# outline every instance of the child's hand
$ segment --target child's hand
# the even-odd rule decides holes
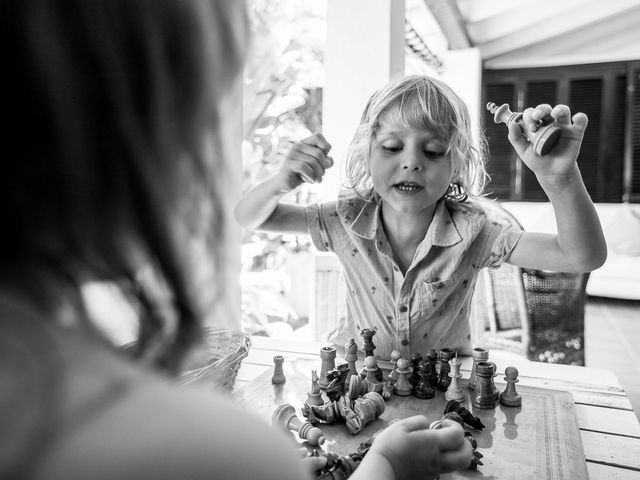
[[[282,192],[290,192],[304,182],[313,183],[317,183],[321,181],[326,169],[333,165],[333,159],[328,156],[331,146],[321,133],[317,133],[297,143],[293,144],[286,157],[280,170],[276,175]]]
[[[553,149],[547,154],[543,156],[537,155],[531,144],[523,135],[515,121],[509,124],[509,139],[519,156],[530,169],[535,173],[539,180],[546,179],[550,181],[563,181],[566,176],[575,174],[577,170],[577,159],[585,130],[588,122],[587,116],[583,113],[577,113],[572,118],[569,107],[565,105],[557,105],[553,108],[546,103],[533,108],[528,108],[524,111],[522,120],[528,130],[534,132],[538,130],[540,120],[543,125],[554,124],[562,129],[562,134],[560,139]]]
[[[396,479],[431,478],[443,473],[467,468],[470,464],[473,457],[473,449],[469,441],[464,438],[464,432],[460,424],[448,419],[444,420],[442,429],[430,430],[426,417],[418,415],[395,422],[380,433],[375,440],[365,459],[371,456],[383,458],[394,471]]]

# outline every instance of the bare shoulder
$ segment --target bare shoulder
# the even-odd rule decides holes
[[[229,478],[306,479],[301,461],[296,458],[294,441],[242,409],[227,398],[194,389],[173,387],[160,382],[150,382],[134,389],[131,394],[66,436],[55,447],[42,471],[44,478],[138,479],[143,478],[165,479],[186,478],[194,479]]]

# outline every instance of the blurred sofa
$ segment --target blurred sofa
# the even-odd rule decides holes
[[[640,204],[621,203],[617,204],[607,203],[599,203],[595,205],[603,228],[608,248],[608,257],[604,265],[591,273],[587,284],[586,291],[588,295],[593,296],[635,300],[640,300]],[[555,215],[550,202],[501,202],[502,206],[516,217],[526,231],[546,233],[556,233]]]

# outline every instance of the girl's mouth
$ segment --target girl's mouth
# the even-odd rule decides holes
[[[395,185],[394,183],[393,188],[402,193],[413,193],[423,189],[423,187],[413,182],[401,182],[396,184]]]

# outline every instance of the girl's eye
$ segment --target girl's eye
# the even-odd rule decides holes
[[[398,145],[382,145],[382,150],[386,152],[395,153],[399,152],[402,150],[402,146]]]
[[[424,152],[426,157],[430,159],[434,159],[442,157],[444,155],[444,151],[437,150],[439,151],[431,150],[425,150]]]

